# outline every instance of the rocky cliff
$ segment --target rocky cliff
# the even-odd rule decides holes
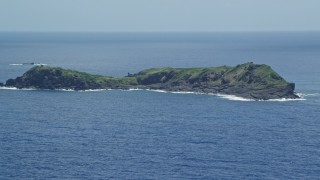
[[[207,93],[217,93],[234,95],[246,98],[267,100],[267,99],[290,98],[299,98],[294,92],[295,85],[286,81],[269,66],[265,65],[258,65],[251,63],[245,63],[235,67],[223,66],[219,67],[197,68],[156,68],[144,70],[136,74],[131,74],[126,77],[117,78],[113,77],[90,74],[56,67],[42,66],[36,66],[32,68],[20,77],[7,80],[5,86],[21,88],[54,89],[72,89],[76,90],[99,89],[127,89],[131,88],[152,89],[158,89],[170,91],[187,91]]]

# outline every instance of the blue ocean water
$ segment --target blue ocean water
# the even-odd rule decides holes
[[[117,76],[122,76],[152,67],[190,67],[235,65],[249,61],[270,65],[286,79],[296,83],[296,91],[302,94],[305,100],[293,101],[245,101],[229,100],[218,96],[198,94],[178,94],[147,91],[124,91],[116,90],[93,92],[77,92],[38,90],[16,90],[0,89],[0,179],[173,179],[319,179],[320,173],[320,32],[229,33],[11,33],[1,32],[0,37],[0,82],[20,75],[32,66],[16,64],[35,62],[99,74]]]

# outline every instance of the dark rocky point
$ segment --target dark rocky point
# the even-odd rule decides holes
[[[87,73],[63,69],[58,67],[38,66],[32,68],[20,77],[7,80],[5,86],[20,88],[53,89],[70,89],[77,90],[100,89],[128,89],[132,88],[151,89],[159,89],[169,91],[186,91],[206,93],[218,93],[222,94],[235,95],[240,97],[259,100],[286,98],[300,98],[294,93],[295,85],[286,81],[269,66],[265,65],[257,65],[250,62],[233,67],[226,66],[202,68],[156,68],[144,70],[136,74],[132,74],[128,73],[128,76],[120,78],[89,74]]]

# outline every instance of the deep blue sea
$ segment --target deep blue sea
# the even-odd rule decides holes
[[[234,179],[319,179],[320,175],[320,32],[269,32],[225,33],[20,33],[0,32],[0,82],[19,76],[33,66],[19,64],[33,62],[62,67],[97,74],[117,76],[125,76],[128,72],[133,73],[152,67],[199,67],[228,65],[232,66],[249,61],[259,64],[268,64],[288,81],[296,83],[296,91],[302,95],[304,100],[292,101],[244,101],[211,95],[197,94],[179,94],[148,91],[126,91],[116,90],[89,92],[38,90],[16,90],[0,89],[0,179]]]

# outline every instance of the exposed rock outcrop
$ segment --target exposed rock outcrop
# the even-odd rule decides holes
[[[267,100],[267,99],[290,98],[300,98],[294,93],[295,85],[286,81],[269,66],[265,65],[258,65],[251,63],[246,63],[233,67],[223,66],[219,67],[197,68],[158,68],[148,69],[126,77],[118,78],[97,75],[93,75],[86,73],[54,67],[42,66],[37,66],[32,68],[20,77],[7,80],[5,86],[10,86],[20,88],[55,89],[72,89],[76,90],[99,89],[107,89],[111,88],[118,89],[138,88],[145,89],[160,89],[170,91],[187,91],[207,93],[217,93],[234,95],[246,98]]]

